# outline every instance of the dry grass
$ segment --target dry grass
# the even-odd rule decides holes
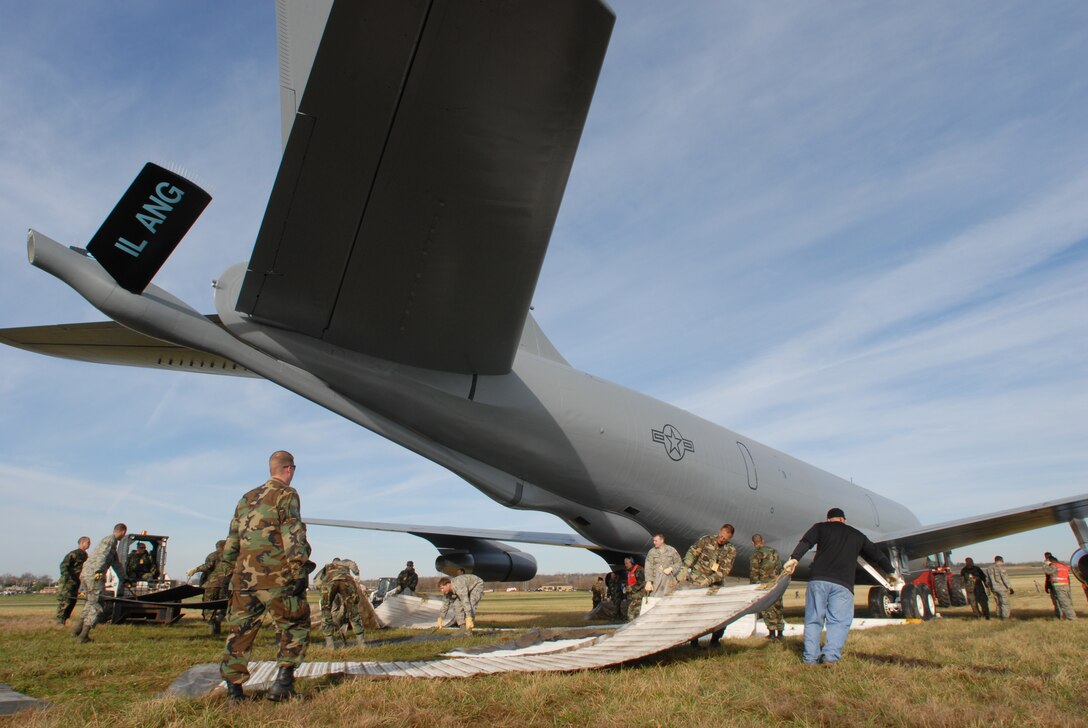
[[[1013,606],[1022,616],[1006,623],[972,620],[964,608],[946,610],[946,618],[926,624],[855,631],[847,644],[846,659],[835,668],[809,668],[799,664],[800,639],[789,639],[778,645],[760,639],[733,641],[717,651],[682,648],[618,669],[573,674],[497,675],[462,680],[336,680],[305,684],[304,699],[288,706],[257,702],[229,709],[218,696],[197,700],[156,699],[156,695],[190,665],[217,660],[222,642],[205,636],[200,619],[187,618],[174,627],[106,626],[95,631],[93,644],[77,649],[72,638],[50,627],[52,602],[0,601],[0,680],[55,705],[49,710],[0,719],[0,725],[71,726],[764,725],[826,726],[1088,725],[1088,618],[1076,623],[1060,623],[1047,618],[1050,600],[1034,593],[1029,580],[1016,589],[1024,597]],[[486,596],[480,624],[582,626],[588,594],[495,594]],[[366,651],[367,660],[428,659],[456,644],[482,644],[496,640],[495,634],[438,643],[391,644]],[[363,652],[330,652],[312,644],[308,658],[316,660],[362,658]],[[273,650],[270,635],[262,635],[255,657],[268,658]]]

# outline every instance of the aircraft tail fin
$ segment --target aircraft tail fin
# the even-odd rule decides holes
[[[527,315],[520,339],[519,348],[528,352],[570,367],[569,362],[561,355],[557,349],[547,337],[531,314]]]

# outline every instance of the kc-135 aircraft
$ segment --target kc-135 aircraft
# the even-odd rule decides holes
[[[29,262],[69,284],[113,321],[1,330],[0,341],[29,351],[86,361],[267,379],[448,469],[505,507],[554,513],[573,528],[572,535],[308,518],[308,523],[407,532],[429,539],[441,552],[436,567],[448,573],[461,566],[489,580],[526,580],[536,573],[534,557],[503,542],[552,544],[593,549],[613,565],[626,553],[644,553],[657,530],[681,550],[728,519],[737,527],[737,574],[745,574],[751,533],[760,532],[779,552],[788,552],[808,527],[835,505],[890,555],[900,574],[909,574],[924,557],[983,540],[1068,521],[1080,545],[1071,562],[1083,573],[1088,566],[1088,494],[938,525],[922,525],[908,507],[678,408],[577,370],[554,348],[529,311],[533,294],[612,30],[615,15],[599,0],[448,2],[441,0],[278,0],[277,9],[281,78],[282,159],[250,260],[227,269],[215,282],[214,315],[205,315],[149,282],[210,199],[190,181],[153,165],[145,168],[86,249],[67,247],[32,229],[28,234]],[[888,584],[869,568],[868,581]]]

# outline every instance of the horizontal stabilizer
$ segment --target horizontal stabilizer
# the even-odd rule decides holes
[[[897,546],[910,558],[919,558],[976,543],[1070,521],[1075,519],[1088,517],[1088,493],[1077,497],[1051,501],[981,516],[951,521],[885,535],[877,542],[880,547]]]
[[[219,356],[177,345],[136,332],[114,321],[0,329],[0,343],[41,354],[87,362],[176,370],[192,371],[223,375],[255,377],[253,373],[234,362]],[[209,320],[218,324],[218,317],[210,315]]]

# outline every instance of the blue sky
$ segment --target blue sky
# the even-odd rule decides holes
[[[616,3],[617,25],[533,303],[539,324],[575,367],[664,399],[906,504],[927,524],[1088,492],[1088,23],[1085,3]],[[248,259],[279,159],[278,75],[272,2],[58,2],[0,4],[0,327],[101,320],[102,316],[62,283],[25,263],[25,232],[29,226],[67,244],[84,245],[146,160],[184,168],[213,195],[213,202],[155,280],[202,311],[213,311],[210,282],[231,264]],[[221,539],[238,496],[264,479],[267,453],[282,446],[295,452],[304,513],[314,517],[565,531],[552,516],[504,509],[442,469],[266,382],[78,364],[4,348],[0,350],[0,487],[6,519],[0,537],[0,571],[50,572],[82,533],[99,539],[115,521],[171,537],[171,571],[180,575]],[[394,574],[409,557],[430,574],[434,548],[415,537],[313,527],[315,560],[351,555],[367,577]],[[956,557],[1036,559],[1044,549],[1068,556],[1075,544],[1067,526],[958,550]],[[600,570],[599,558],[574,550],[530,546],[544,572]]]

